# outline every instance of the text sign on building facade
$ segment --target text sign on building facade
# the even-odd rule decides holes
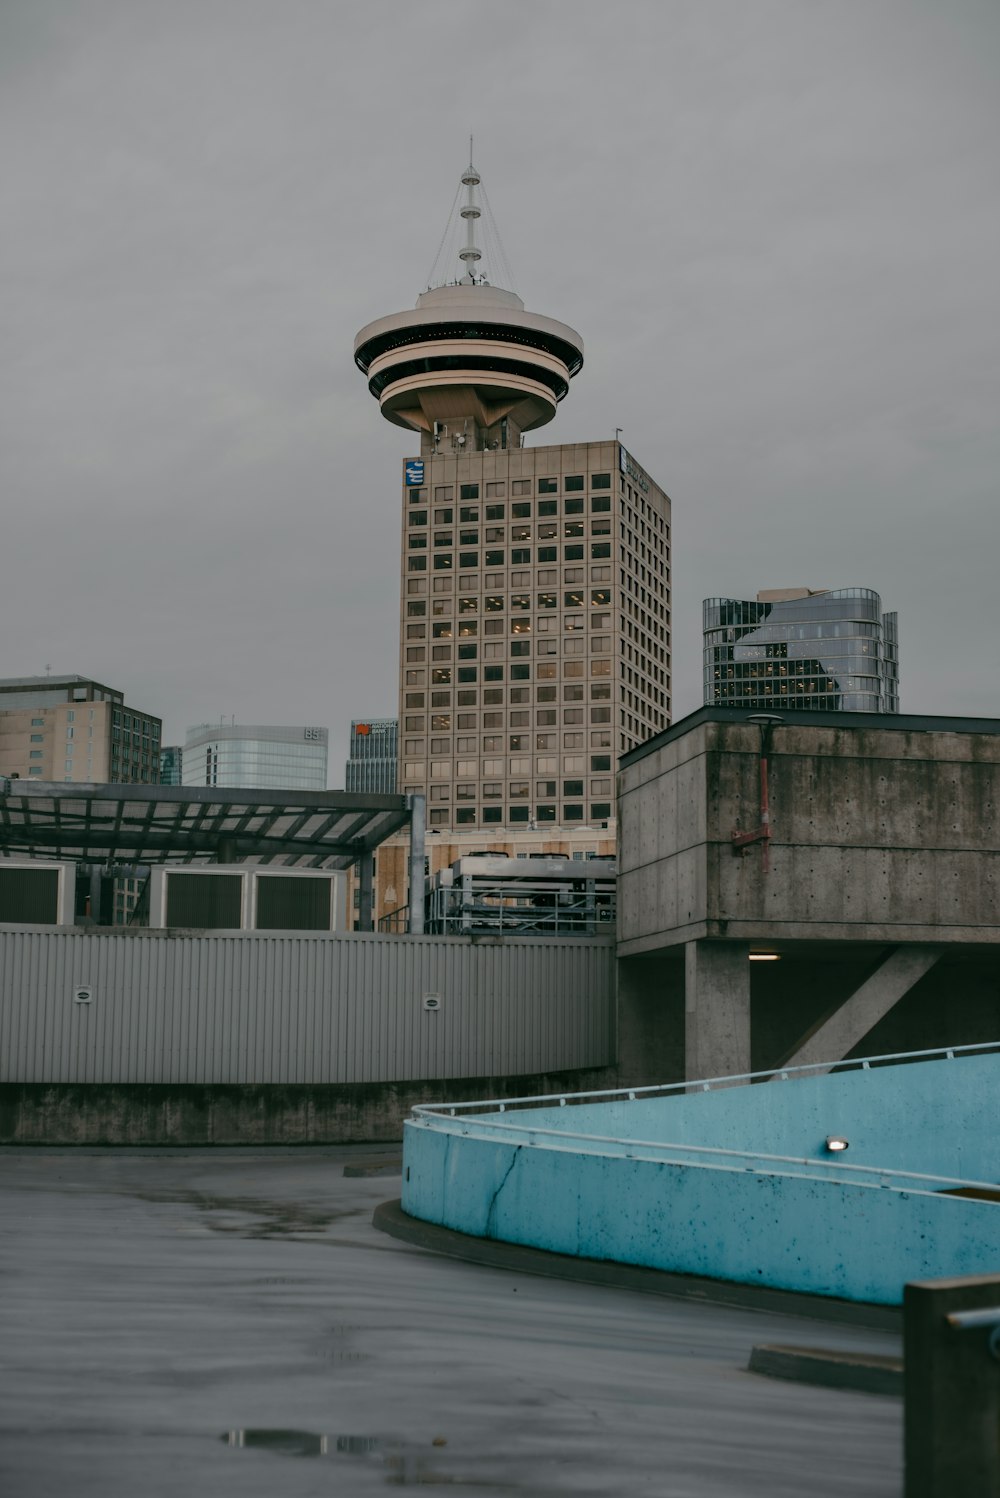
[[[620,471],[630,477],[643,492],[647,493],[649,489],[649,484],[644,474],[640,472],[622,445],[619,443]]]
[[[405,465],[405,481],[407,487],[418,486],[424,484],[424,476],[425,466],[423,460],[408,460]]]

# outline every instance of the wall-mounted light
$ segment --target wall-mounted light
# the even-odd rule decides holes
[[[846,1151],[849,1147],[849,1141],[842,1136],[832,1135],[826,1138],[825,1145],[826,1151],[835,1153]]]
[[[768,962],[780,960],[780,954],[775,953],[757,952],[751,952],[748,959],[753,962]]]

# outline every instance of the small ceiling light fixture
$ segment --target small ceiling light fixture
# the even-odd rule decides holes
[[[767,962],[780,960],[780,954],[767,952],[751,952],[748,959],[753,962],[758,962],[763,961]]]
[[[833,1153],[846,1151],[849,1147],[849,1141],[842,1136],[832,1135],[826,1137],[825,1146],[826,1150]]]

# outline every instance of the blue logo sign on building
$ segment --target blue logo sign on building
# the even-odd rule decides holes
[[[424,484],[424,470],[425,466],[423,460],[408,460],[405,465],[405,481],[407,487],[418,486]]]

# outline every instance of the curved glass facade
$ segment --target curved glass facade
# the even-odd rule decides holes
[[[256,789],[321,790],[327,789],[327,763],[328,731],[325,727],[206,724],[188,729],[182,757],[182,784],[189,786],[205,785]]]
[[[888,713],[899,712],[897,614],[883,613],[879,594],[867,588],[834,590],[784,598],[759,597],[756,601],[721,598],[706,599],[703,604],[704,667],[704,703],[754,709],[773,707]]]

